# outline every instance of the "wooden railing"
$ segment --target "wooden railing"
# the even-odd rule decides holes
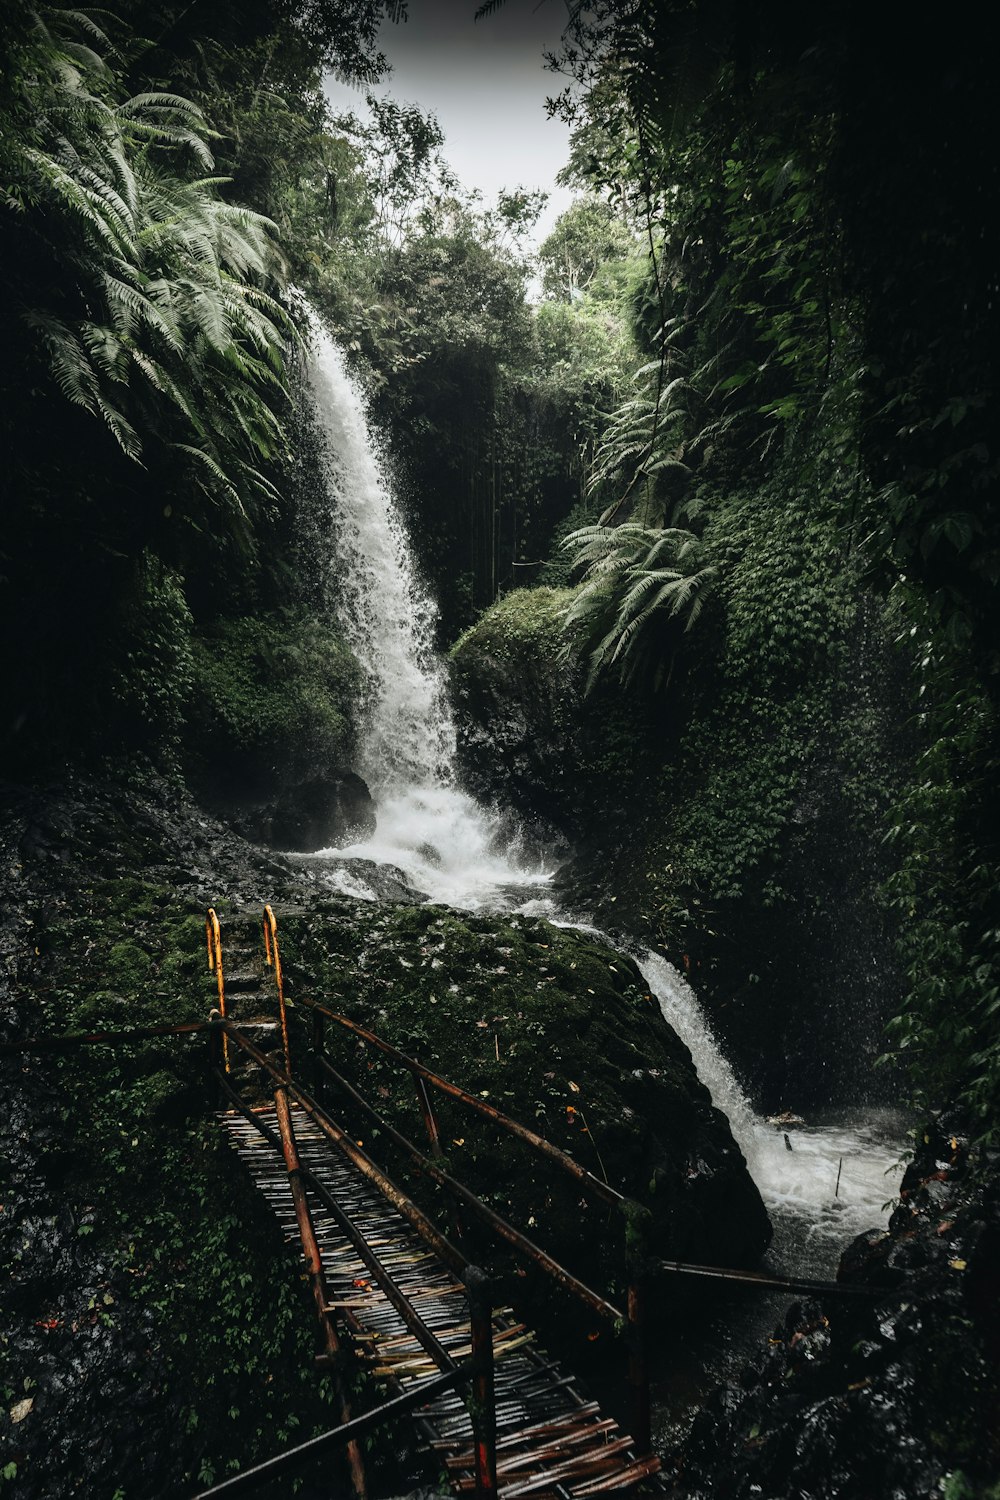
[[[521,1258],[626,1336],[628,1386],[631,1394],[630,1427],[639,1453],[651,1451],[651,1428],[647,1334],[648,1230],[651,1216],[648,1210],[581,1166],[573,1157],[535,1131],[433,1071],[360,1024],[312,1000],[298,997],[297,1002],[313,1015],[312,1062],[317,1069],[411,1160],[423,1176],[436,1183],[461,1207]],[[617,1210],[623,1222],[627,1294],[624,1310],[583,1282],[443,1167],[440,1129],[429,1091],[429,1086],[520,1140],[535,1154],[574,1179],[576,1186]],[[328,1021],[344,1029],[412,1075],[430,1147],[430,1157],[402,1133],[335,1067],[326,1054],[325,1026]],[[265,928],[280,973],[277,928],[272,914]]]

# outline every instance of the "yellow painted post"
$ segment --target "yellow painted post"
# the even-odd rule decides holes
[[[218,999],[218,1010],[224,1021],[226,1016],[226,1007],[222,953],[221,931],[219,921],[214,908],[209,907],[206,918],[206,939],[208,954],[208,971],[214,971],[216,976]],[[230,1070],[230,1063],[228,1038],[223,1032],[223,1046],[224,1068],[227,1074]]]
[[[270,904],[265,904],[263,911],[263,931],[266,963],[273,968],[278,996],[286,1076],[290,1076],[290,1052],[286,1008],[283,986],[283,980],[277,934],[277,924]]]

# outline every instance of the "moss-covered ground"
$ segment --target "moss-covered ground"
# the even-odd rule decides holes
[[[664,1255],[752,1260],[767,1243],[767,1219],[726,1123],[695,1074],[687,1050],[667,1025],[634,962],[598,940],[527,916],[470,915],[434,906],[377,908],[358,903],[347,921],[333,909],[286,920],[282,928],[287,971],[302,993],[364,1023],[408,1054],[549,1138],[594,1174],[651,1209],[655,1247]],[[620,1292],[622,1286],[624,1223],[557,1170],[542,1166],[525,1145],[439,1095],[442,1133],[451,1170],[570,1267]],[[374,1098],[393,1125],[419,1140],[423,1129],[414,1091],[406,1072],[336,1027],[329,1027],[330,1055]]]

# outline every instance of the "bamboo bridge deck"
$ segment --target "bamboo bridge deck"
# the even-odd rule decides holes
[[[244,1166],[276,1215],[288,1240],[300,1244],[324,1343],[317,1363],[334,1371],[341,1411],[341,1446],[346,1449],[355,1495],[364,1496],[367,1482],[352,1419],[340,1374],[351,1355],[390,1392],[381,1410],[408,1408],[422,1445],[456,1494],[507,1500],[574,1500],[631,1490],[660,1473],[660,1460],[649,1449],[648,1378],[638,1346],[640,1299],[633,1289],[626,1313],[580,1282],[445,1171],[431,1087],[515,1134],[617,1209],[627,1201],[556,1147],[346,1018],[302,998],[312,1012],[311,1045],[296,1035],[296,1060],[314,1085],[333,1082],[339,1103],[354,1106],[415,1163],[419,1174],[445,1187],[490,1233],[609,1322],[632,1333],[630,1364],[636,1437],[579,1391],[577,1380],[538,1346],[536,1335],[507,1307],[495,1307],[487,1278],[397,1185],[293,1073],[276,918],[264,908],[262,951],[257,926],[240,915],[226,922],[228,979],[224,976],[221,924],[211,909],[206,926],[209,960],[218,984],[216,1073],[226,1108],[219,1118]],[[402,1135],[332,1064],[325,1050],[325,1027],[345,1027],[364,1048],[374,1047],[412,1077],[429,1141],[429,1155]],[[212,1495],[249,1487],[252,1472],[216,1486]]]
[[[499,1494],[507,1500],[585,1497],[626,1490],[659,1470],[659,1459],[635,1454],[633,1440],[579,1392],[574,1378],[536,1347],[535,1335],[506,1308],[496,1308],[491,1317],[495,1369],[496,1473]],[[301,1161],[330,1191],[445,1349],[455,1360],[470,1355],[471,1321],[466,1289],[397,1212],[352,1167],[299,1107],[289,1111]],[[370,1373],[403,1391],[418,1390],[438,1373],[437,1366],[405,1324],[350,1241],[319,1200],[310,1203],[331,1308],[343,1324]],[[413,1411],[423,1445],[436,1455],[457,1494],[476,1491],[474,1435],[466,1405],[454,1391],[440,1393]],[[232,1111],[220,1117],[235,1148],[290,1239],[298,1240],[296,1210],[283,1157],[246,1118]],[[262,1123],[274,1125],[274,1106],[258,1109]]]

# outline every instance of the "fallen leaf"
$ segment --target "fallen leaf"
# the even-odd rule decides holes
[[[578,1094],[580,1093],[580,1089],[579,1085],[572,1081],[568,1081],[568,1086],[571,1091]]]
[[[453,1145],[458,1146],[464,1146],[465,1142],[464,1138],[453,1138]]]
[[[957,1258],[949,1261],[949,1266],[954,1270],[960,1272],[966,1270],[967,1266],[967,1262],[965,1259]]]
[[[15,1424],[19,1423],[27,1417],[33,1408],[34,1402],[33,1398],[28,1397],[17,1403],[11,1408],[9,1413],[11,1422]]]

